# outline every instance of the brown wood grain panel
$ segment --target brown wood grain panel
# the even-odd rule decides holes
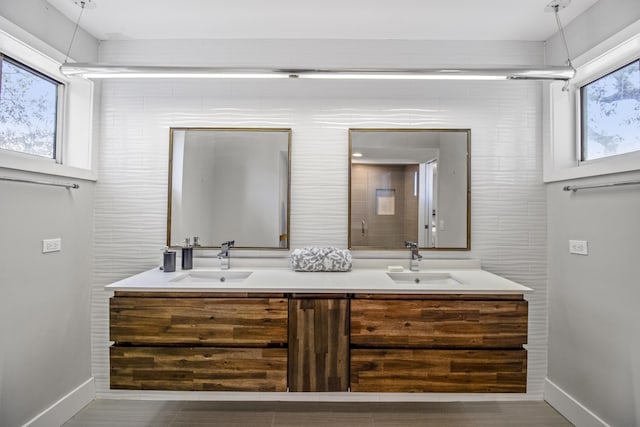
[[[143,347],[111,346],[110,351],[110,380],[112,389],[218,391],[263,391],[285,392],[287,385],[287,350],[283,348],[246,348],[180,347]]]
[[[314,391],[318,392],[339,391],[347,391],[349,380],[348,370],[349,366],[349,340],[348,323],[349,301],[345,299],[291,299],[289,303],[289,385],[290,391]]]
[[[284,345],[287,341],[287,300],[283,298],[158,298],[136,297],[115,297],[110,299],[110,340],[119,343],[166,345],[182,344],[195,345],[251,347],[259,347],[271,345]]]
[[[518,348],[527,342],[528,308],[526,301],[467,301],[445,300],[355,300],[351,300],[351,319],[350,330],[352,346],[379,348]]]
[[[490,392],[521,393],[526,392],[527,369],[527,350],[386,350],[352,349],[350,373],[351,381],[351,391],[356,392]]]

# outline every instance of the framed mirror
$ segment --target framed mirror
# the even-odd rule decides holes
[[[289,249],[290,163],[291,129],[283,128],[170,128],[170,142],[168,186],[167,246],[181,246],[186,238],[198,237],[201,248],[217,248],[224,241],[235,240],[235,248],[267,249]]]
[[[470,129],[349,129],[350,180],[349,195],[349,248],[354,249],[405,249],[405,241],[416,242],[422,250],[470,250]]]

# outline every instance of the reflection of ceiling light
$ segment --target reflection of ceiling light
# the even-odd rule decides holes
[[[354,157],[358,158],[363,157],[363,154],[359,152],[354,152],[352,155],[352,157]]]
[[[389,80],[567,80],[573,77],[575,72],[571,67],[565,66],[486,68],[456,68],[390,69],[295,69],[261,68],[197,67],[103,65],[83,63],[64,63],[59,70],[68,77],[80,77],[92,79],[119,78],[217,78],[233,79],[246,78],[260,79],[269,78],[322,79],[366,79]]]

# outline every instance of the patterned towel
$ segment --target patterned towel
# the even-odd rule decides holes
[[[351,270],[352,265],[352,258],[349,249],[340,249],[333,247],[308,247],[310,248],[294,249],[291,254],[291,266],[294,271],[317,272],[327,271],[344,272]]]

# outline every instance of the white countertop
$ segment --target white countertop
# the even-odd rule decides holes
[[[354,260],[354,268],[348,272],[295,272],[285,267],[277,267],[240,265],[224,271],[214,267],[200,267],[190,270],[166,273],[158,268],[152,269],[105,286],[105,290],[118,291],[170,292],[248,292],[299,293],[421,293],[464,294],[521,294],[532,292],[532,289],[478,268],[481,264],[476,260],[438,260],[431,263],[425,263],[417,274],[428,273],[447,275],[452,279],[445,283],[395,283],[387,274],[387,268],[372,267],[363,261],[359,263]],[[192,282],[171,282],[191,272],[252,272],[245,280],[239,283],[230,281]],[[405,268],[403,274],[414,275]],[[388,265],[397,265],[399,262],[389,262]]]

